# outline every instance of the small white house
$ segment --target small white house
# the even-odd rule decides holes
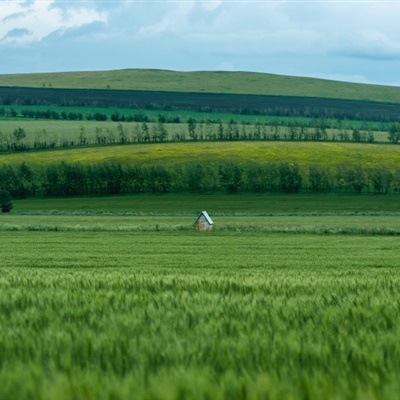
[[[198,230],[203,231],[207,231],[212,230],[213,225],[213,221],[212,220],[206,211],[202,211],[197,219],[194,224],[195,228]]]

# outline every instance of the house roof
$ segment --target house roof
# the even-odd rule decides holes
[[[202,211],[198,217],[195,223],[198,221],[201,216],[204,216],[208,223],[211,225],[213,224],[213,221],[212,220],[206,211]]]

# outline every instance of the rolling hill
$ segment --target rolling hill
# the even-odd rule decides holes
[[[0,75],[0,87],[62,88],[67,89],[102,89],[125,90],[152,91],[206,93],[233,94],[245,94],[269,96],[312,97],[321,98],[355,100],[391,103],[400,103],[400,87],[342,82],[338,81],[261,73],[245,72],[206,71],[188,72],[182,72],[163,70],[139,69],[128,69],[124,70],[83,72],[48,73],[30,74]]]

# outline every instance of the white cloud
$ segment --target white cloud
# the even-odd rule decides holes
[[[337,53],[352,57],[379,59],[400,59],[400,44],[393,36],[389,37],[387,33],[380,31],[367,29],[355,33],[352,35],[345,38],[346,42],[346,46],[342,45],[336,49]]]
[[[167,11],[159,17],[155,12],[155,18],[160,18],[159,20],[153,21],[139,29],[139,35],[145,35],[155,36],[160,35],[166,32],[173,32],[177,34],[181,34],[187,32],[188,28],[188,23],[191,12],[194,8],[196,1],[187,1],[185,2],[179,2],[169,6]]]
[[[398,23],[398,16],[400,12],[400,1],[343,1],[341,2],[320,2],[316,4],[304,4],[303,8],[296,4],[292,7],[289,3],[285,7],[286,13],[290,18],[290,24],[302,30],[308,29],[321,38],[319,45],[321,53],[335,52],[337,54],[365,57],[369,55],[373,57],[381,57],[399,55],[400,30]]]
[[[212,11],[218,8],[222,3],[222,1],[220,0],[204,0],[201,2],[202,8],[206,11]]]
[[[64,9],[59,8],[54,0],[43,1],[39,0],[35,0],[31,2],[7,1],[2,1],[0,11],[0,44],[28,44],[32,42],[39,41],[51,34],[57,31],[64,31],[68,29],[80,27],[98,21],[106,22],[107,16],[104,12],[100,13],[91,8],[81,6]],[[26,32],[22,35],[16,35],[12,32]]]
[[[362,81],[396,80],[400,66],[400,31],[398,20],[400,13],[400,1],[295,0],[146,0],[56,0],[0,1],[0,47],[1,69],[5,70],[7,62],[5,48],[13,48],[12,58],[25,57],[28,46],[22,46],[18,54],[19,45],[34,43],[36,52],[31,51],[31,60],[46,44],[46,50],[41,53],[40,68],[46,63],[43,53],[49,54],[49,62],[52,67],[58,57],[60,65],[73,65],[79,62],[79,69],[85,69],[85,65],[96,65],[98,69],[138,67],[163,68],[186,70],[222,68],[259,71],[299,75],[340,76]],[[79,36],[80,57],[71,57],[72,49],[76,48]]]

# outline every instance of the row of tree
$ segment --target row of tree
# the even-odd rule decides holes
[[[183,123],[210,124],[217,124],[222,123],[220,117],[213,118],[209,115],[195,118],[191,116],[186,117],[174,114],[166,114],[150,115],[143,111],[139,110],[131,114],[117,110],[113,111],[111,114],[98,111],[88,111],[84,113],[76,110],[68,111],[68,109],[61,111],[54,109],[34,109],[28,108],[17,111],[16,109],[0,107],[0,117],[15,119],[13,118],[42,119],[81,121],[104,121],[123,122],[168,123],[179,124]],[[270,125],[278,125],[297,128],[306,127],[319,127],[327,129],[342,129],[345,124],[349,125],[349,121],[345,119],[331,119],[321,118],[299,119],[294,116],[289,121],[281,116],[276,116],[282,118],[277,118],[268,123]],[[249,120],[243,120],[239,121],[232,118],[229,122],[230,125],[236,125],[240,124],[247,125],[255,124]],[[362,131],[368,129],[373,130],[370,122],[364,121],[361,124]],[[381,123],[380,129],[385,129],[389,123]],[[376,129],[377,123],[373,123]],[[356,126],[360,126],[359,121]],[[395,121],[392,125],[396,125]]]
[[[59,137],[49,133],[44,129],[38,130],[33,134],[27,133],[25,129],[20,127],[14,129],[12,133],[7,134],[0,132],[0,151],[20,151],[34,149],[45,149],[59,147],[139,143],[150,143],[172,141],[302,141],[326,141],[359,142],[374,143],[375,135],[369,126],[355,127],[351,129],[344,127],[332,130],[322,120],[311,125],[301,123],[296,124],[292,123],[286,126],[278,123],[247,125],[232,122],[227,124],[220,123],[216,124],[199,124],[195,119],[189,119],[188,123],[175,126],[172,128],[160,121],[154,124],[149,124],[145,122],[131,125],[129,131],[126,125],[116,124],[114,129],[108,128],[96,127],[94,133],[87,133],[82,125],[74,138],[71,134]],[[389,141],[394,144],[400,143],[400,124],[392,124],[387,135]]]
[[[5,109],[7,108],[0,108],[0,117],[7,118],[19,118],[53,120],[58,120],[81,121],[85,120],[90,121],[108,121],[110,120],[116,122],[155,122],[158,120],[168,123],[180,123],[184,122],[180,116],[168,116],[160,115],[156,118],[152,118],[145,113],[139,111],[135,113],[127,115],[115,110],[110,116],[106,113],[98,111],[96,112],[87,112],[83,113],[79,111],[72,111],[64,110],[60,112],[53,109],[22,109],[20,112],[13,108]]]
[[[180,165],[168,167],[162,165],[144,166],[123,165],[115,163],[85,164],[62,162],[34,168],[24,163],[16,167],[5,165],[0,166],[0,187],[9,191],[12,197],[19,198],[41,196],[105,195],[125,193],[158,193],[177,192],[210,193],[223,191],[228,193],[245,192],[270,192],[295,193],[300,191],[319,192],[345,192],[354,193],[369,192],[379,194],[400,193],[400,168],[393,172],[383,166],[366,169],[359,165],[341,165],[331,169],[314,166],[303,168],[291,163],[250,163],[243,165],[232,162],[227,162],[213,165],[205,162],[196,164]]]

